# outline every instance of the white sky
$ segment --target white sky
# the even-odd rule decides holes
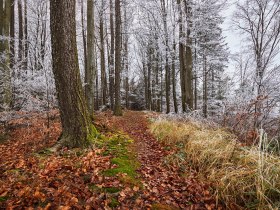
[[[231,54],[237,53],[241,48],[241,40],[242,42],[241,36],[237,31],[233,30],[232,24],[232,20],[233,14],[236,8],[234,2],[234,0],[229,0],[228,3],[228,5],[226,9],[222,14],[225,18],[225,21],[222,26],[223,29],[223,33],[226,38],[226,41],[228,44],[229,49]],[[231,73],[234,72],[235,66],[234,68],[234,63],[230,60],[228,64],[228,68],[227,72]]]

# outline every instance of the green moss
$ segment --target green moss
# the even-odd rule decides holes
[[[0,133],[0,144],[5,143],[8,139],[9,136],[5,133]]]
[[[90,191],[95,192],[99,192],[101,188],[100,188],[94,184],[90,184],[89,187]]]
[[[47,148],[46,148],[42,150],[41,150],[36,153],[35,152],[35,156],[50,156],[52,153],[51,149]]]
[[[95,140],[98,139],[99,139],[100,135],[100,134],[97,130],[93,124],[91,124],[88,128],[88,132],[87,141],[90,143],[95,143]]]
[[[109,202],[109,207],[114,208],[118,207],[120,203],[119,203],[117,199],[113,198],[112,197],[110,204]]]
[[[8,196],[0,196],[0,202],[4,202],[8,200]]]
[[[104,189],[104,192],[114,194],[112,193],[117,193],[121,191],[121,189],[116,187],[110,187],[106,188],[102,188]]]
[[[124,183],[131,185],[134,185],[141,186],[141,184],[139,180],[137,180],[137,174],[136,170],[138,169],[140,165],[138,161],[136,160],[135,155],[134,153],[128,150],[128,149],[133,141],[133,140],[129,138],[129,136],[120,132],[117,133],[112,135],[106,141],[106,151],[103,152],[103,155],[113,155],[114,157],[111,161],[112,164],[116,165],[116,168],[114,168],[103,171],[104,176],[115,176],[119,174],[125,174],[125,176],[120,176],[120,180]]]
[[[128,157],[124,156],[120,156],[122,157],[114,158],[111,160],[112,164],[115,164],[119,167],[111,169],[104,171],[104,175],[109,176],[114,176],[120,173],[126,174],[131,177],[135,177],[136,175],[136,169],[138,168],[138,164],[135,163],[135,160],[129,160]]]
[[[103,193],[107,193],[112,194],[117,193],[121,191],[121,189],[116,187],[98,187],[98,186],[94,184],[90,184],[89,187],[89,188],[92,192]]]

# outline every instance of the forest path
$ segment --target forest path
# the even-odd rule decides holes
[[[143,183],[144,189],[141,196],[141,200],[144,200],[146,207],[151,205],[153,209],[214,209],[214,199],[209,195],[208,186],[197,181],[192,173],[183,176],[178,166],[164,164],[164,160],[167,155],[173,151],[164,150],[164,148],[149,131],[149,113],[128,111],[124,113],[124,116],[120,117],[108,117],[107,120],[111,122],[109,123],[114,129],[121,130],[129,135],[134,141],[132,150],[136,153],[138,161],[142,164],[138,170],[137,170]]]
[[[20,209],[24,208],[33,209],[85,209],[110,210],[115,209],[126,210],[130,209],[137,210],[148,209],[157,210],[190,209],[194,210],[203,209],[211,210],[215,209],[215,199],[209,194],[209,186],[196,180],[194,174],[189,171],[184,175],[178,166],[165,164],[165,158],[169,155],[175,154],[177,151],[167,151],[154,137],[149,131],[149,119],[154,114],[150,112],[138,112],[126,111],[122,117],[114,117],[111,112],[103,112],[97,115],[95,121],[105,138],[102,147],[98,147],[93,150],[89,149],[70,149],[64,148],[56,153],[48,149],[54,145],[60,134],[61,128],[58,110],[54,110],[51,114],[50,128],[46,126],[48,122],[47,116],[41,113],[23,114],[21,118],[9,122],[9,131],[5,140],[0,143],[0,209]],[[129,143],[128,139],[134,139],[133,144]]]

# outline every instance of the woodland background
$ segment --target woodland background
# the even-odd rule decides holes
[[[162,209],[219,209],[226,208],[279,209],[280,189],[279,175],[280,135],[280,56],[279,52],[280,34],[280,2],[276,0],[242,0],[238,1],[214,0],[86,0],[0,0],[0,167],[0,208],[28,206],[41,209],[99,208],[118,209],[132,207]],[[234,51],[230,48],[237,39],[241,44]],[[231,37],[224,36],[232,32]],[[230,40],[233,35],[239,36]]]

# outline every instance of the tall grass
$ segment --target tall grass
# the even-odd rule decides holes
[[[247,209],[280,209],[280,161],[279,156],[274,156],[266,152],[266,147],[267,138],[263,131],[260,132],[260,139],[258,147],[242,147],[237,141],[236,137],[222,128],[206,126],[202,123],[196,121],[180,122],[173,120],[163,120],[156,120],[151,126],[151,131],[165,144],[170,146],[175,145],[180,145],[184,153],[185,161],[192,167],[197,170],[199,175],[213,183],[214,193],[218,202],[222,202],[230,209],[242,208]]]

